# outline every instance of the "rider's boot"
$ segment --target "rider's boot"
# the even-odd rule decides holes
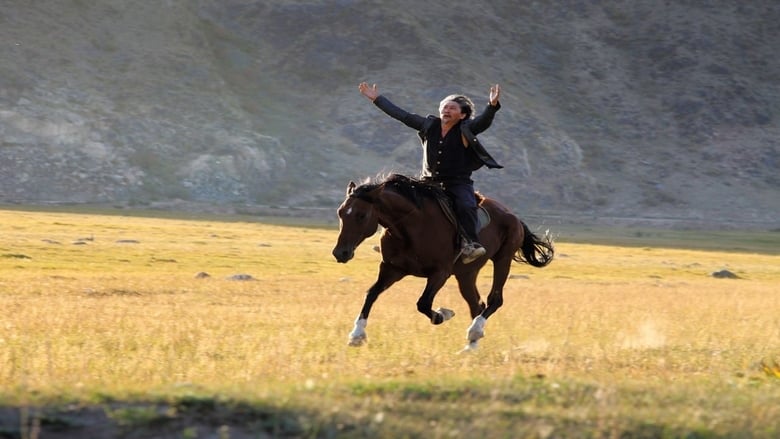
[[[462,249],[462,253],[461,260],[464,265],[470,263],[486,254],[485,248],[479,243],[475,241],[473,241],[465,244]]]

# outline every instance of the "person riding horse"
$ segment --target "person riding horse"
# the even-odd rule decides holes
[[[423,314],[436,326],[454,317],[454,311],[441,307],[433,310],[434,298],[450,277],[454,275],[461,295],[467,303],[472,322],[467,330],[468,350],[476,349],[478,340],[483,337],[487,319],[504,305],[503,289],[508,278],[512,262],[524,262],[536,268],[546,267],[553,260],[554,250],[552,239],[547,231],[543,237],[536,236],[523,221],[497,200],[481,196],[480,206],[488,213],[491,219],[480,235],[486,254],[470,264],[458,263],[461,248],[452,240],[458,230],[439,203],[441,189],[406,176],[393,174],[380,181],[368,182],[358,185],[351,181],[347,186],[344,200],[337,210],[339,221],[339,233],[332,254],[338,263],[346,263],[354,258],[358,247],[367,239],[375,235],[378,227],[382,226],[379,249],[381,257],[376,281],[367,290],[361,310],[349,335],[349,345],[358,347],[367,341],[366,326],[373,305],[380,295],[406,276],[426,278],[425,286],[416,304],[419,312]],[[485,302],[481,297],[477,285],[478,274],[487,264],[488,260],[492,261],[493,281]]]
[[[444,98],[439,104],[439,116],[430,115],[426,117],[403,110],[379,93],[376,83],[371,87],[365,82],[361,82],[358,87],[361,94],[370,100],[387,115],[418,131],[423,150],[422,175],[423,180],[440,186],[453,200],[455,213],[463,230],[462,263],[467,264],[485,255],[486,249],[479,243],[477,227],[477,202],[471,177],[472,172],[484,166],[491,168],[503,168],[487,152],[475,136],[488,129],[492,123],[495,114],[500,108],[499,98],[501,89],[498,84],[491,86],[489,94],[489,103],[482,114],[474,116],[475,110],[473,102],[465,95],[451,95]]]

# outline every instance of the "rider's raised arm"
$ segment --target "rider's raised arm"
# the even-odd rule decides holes
[[[499,99],[500,95],[500,86],[497,84],[490,87],[489,100],[488,104],[482,113],[476,116],[472,121],[470,126],[473,133],[478,134],[488,129],[491,125],[496,113],[501,107]]]
[[[472,120],[470,124],[473,134],[478,134],[488,129],[491,125],[493,120],[496,113],[500,108],[500,103],[497,103],[495,106],[491,105],[487,105],[483,112],[478,115]]]
[[[393,118],[418,131],[422,129],[426,119],[425,117],[412,113],[402,109],[391,102],[387,98],[380,94],[376,85],[370,86],[364,82],[359,84],[359,90],[361,94],[373,102],[379,108],[388,115]]]
[[[379,108],[389,116],[418,131],[422,129],[426,119],[426,117],[413,113],[408,112],[395,105],[383,95],[379,95],[373,102]]]

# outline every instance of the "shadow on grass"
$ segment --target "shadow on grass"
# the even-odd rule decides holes
[[[93,404],[70,404],[58,406],[30,407],[0,407],[0,439],[67,438],[197,438],[208,437],[236,439],[262,437],[309,437],[319,427],[311,422],[315,417],[308,413],[261,404],[237,403],[209,397],[187,397],[168,402],[144,401],[123,402],[115,401]]]
[[[423,384],[379,386],[359,386],[347,392],[345,404],[338,414],[333,406],[313,408],[285,407],[271,403],[254,403],[227,401],[219,397],[183,397],[165,402],[147,401],[109,401],[84,405],[73,404],[38,407],[0,407],[0,439],[37,439],[118,438],[128,439],[197,438],[239,439],[252,438],[349,438],[510,437],[564,438],[588,437],[653,438],[681,437],[692,439],[731,437],[731,432],[716,432],[691,426],[675,426],[634,419],[617,419],[609,416],[579,419],[565,414],[567,405],[545,389],[541,379],[523,392],[491,392],[479,387],[442,387]],[[537,412],[521,408],[529,402],[557,410]],[[577,391],[598,392],[596,388],[588,387]]]

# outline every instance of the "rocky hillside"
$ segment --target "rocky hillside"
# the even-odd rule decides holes
[[[0,12],[0,203],[94,203],[124,206],[229,206],[288,205],[332,209],[341,201],[346,183],[390,171],[417,174],[421,156],[414,132],[383,115],[356,91],[359,81],[373,82],[396,104],[420,114],[434,113],[442,96],[463,91],[483,107],[491,83],[502,84],[502,109],[482,141],[506,169],[476,172],[477,188],[525,214],[589,217],[680,218],[703,222],[779,226],[780,202],[780,63],[776,54],[780,38],[780,4],[773,0],[745,2],[695,0],[670,2],[660,0],[523,2],[499,0],[475,7],[473,2],[362,1],[136,0],[6,1]]]

